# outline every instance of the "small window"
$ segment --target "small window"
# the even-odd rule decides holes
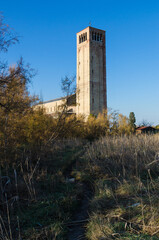
[[[96,33],[92,32],[92,40],[95,40],[95,34]]]
[[[87,39],[87,33],[85,35],[86,37],[86,41]]]
[[[92,75],[93,73],[93,68],[92,70]]]
[[[84,36],[84,42],[85,40],[85,34]]]
[[[99,32],[97,35],[97,41],[99,41]]]
[[[79,35],[79,43],[81,43],[81,37]]]
[[[95,39],[94,39],[96,42],[96,32],[95,35]]]
[[[100,34],[100,41],[102,41],[102,34]]]
[[[94,98],[92,98],[92,103],[94,103]]]

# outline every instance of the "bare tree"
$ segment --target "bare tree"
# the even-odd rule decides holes
[[[9,25],[4,22],[4,18],[1,12],[0,15],[0,53],[3,52],[7,52],[9,47],[14,44],[18,42],[18,38],[14,31],[9,27]],[[6,73],[7,64],[1,59],[0,60],[0,86],[5,84],[5,79],[3,79]]]
[[[4,18],[2,14],[0,12],[0,52],[7,52],[10,45],[14,44],[18,42],[18,38],[14,31],[9,27],[9,25],[4,23]]]
[[[76,77],[74,76],[70,78],[67,76],[65,76],[65,77],[61,79],[61,88],[65,97],[68,97],[74,94],[75,94],[76,90],[76,84],[75,86]]]
[[[139,123],[138,127],[139,125],[139,127],[148,126],[152,126],[154,124],[144,119]]]
[[[66,119],[68,116],[68,107],[71,105],[76,105],[76,90],[77,92],[76,85],[76,78],[75,76],[68,78],[70,77],[66,76],[65,77],[61,79],[61,87],[63,94],[63,103],[64,104],[60,105],[60,111],[57,113],[58,115],[57,125],[56,128],[48,142],[52,141],[52,142],[62,134],[64,135],[67,130],[65,125],[66,121]]]
[[[6,93],[10,85],[14,86],[13,85],[13,81],[17,88],[19,85],[20,87],[25,86],[25,88],[27,87],[27,83],[31,81],[29,80],[34,76],[35,72],[31,69],[29,65],[24,65],[23,59],[21,58],[17,63],[15,67],[11,68],[8,67],[7,63],[2,60],[4,59],[0,59],[0,107],[4,108],[8,111],[14,107],[16,104],[16,108],[17,106],[16,102],[11,99],[7,102],[5,99]],[[10,46],[19,42],[18,37],[14,31],[9,26],[9,25],[4,22],[4,18],[2,14],[0,12],[0,53],[3,52],[7,52]],[[22,105],[22,101],[19,101],[19,106]]]

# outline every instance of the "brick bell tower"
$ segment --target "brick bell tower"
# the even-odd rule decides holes
[[[105,31],[95,28],[89,26],[83,30],[77,33],[77,85],[76,104],[77,102],[76,111],[77,115],[81,114],[87,117],[91,114],[97,115],[105,109],[107,108],[106,80],[106,58],[105,35]]]

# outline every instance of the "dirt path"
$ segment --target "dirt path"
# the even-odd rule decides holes
[[[90,199],[92,198],[92,192],[90,188],[87,184],[83,183],[82,182],[83,188],[83,199],[82,197],[81,203],[73,217],[73,219],[69,226],[68,224],[69,231],[67,240],[85,240],[87,239],[85,235],[85,226],[87,223],[89,216],[89,212],[88,214],[89,208]]]
[[[86,236],[85,235],[85,227],[88,221],[89,217],[89,211],[90,201],[93,195],[93,191],[91,188],[90,184],[83,182],[78,182],[78,184],[76,184],[76,186],[81,188],[82,190],[82,196],[80,204],[77,208],[76,212],[73,215],[71,222],[67,224],[68,229],[67,240],[87,240]],[[73,169],[76,169],[77,162],[79,158],[79,156],[83,155],[83,151],[82,153],[80,148],[79,155],[77,153],[76,160],[76,161],[71,162],[69,166],[65,170],[65,175],[66,179],[71,179],[72,177],[71,173]],[[81,184],[80,186],[78,185]]]

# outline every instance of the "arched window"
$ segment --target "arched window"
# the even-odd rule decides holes
[[[81,43],[81,37],[79,35],[79,43]]]

